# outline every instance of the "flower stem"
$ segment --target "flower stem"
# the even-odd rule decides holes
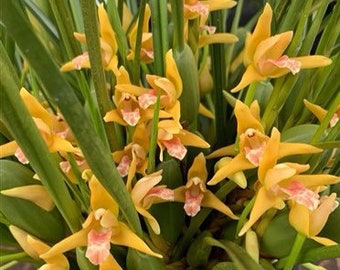
[[[302,247],[306,238],[305,236],[299,233],[297,235],[291,251],[289,255],[288,260],[284,268],[284,270],[289,270],[293,269],[294,266],[300,253]]]
[[[165,74],[165,55],[168,47],[167,30],[167,2],[163,0],[150,0],[151,16],[151,21],[153,32],[154,61],[155,71],[156,74],[162,76]],[[157,141],[158,127],[159,115],[160,101],[159,94],[158,92],[157,101],[155,105],[151,131],[149,151],[148,169],[149,174],[155,170],[156,158],[156,151]]]
[[[214,84],[214,94],[215,110],[216,132],[216,148],[224,145],[226,136],[225,119],[225,104],[223,96],[223,89],[225,89],[225,73],[226,69],[225,60],[225,52],[223,44],[213,44],[211,46],[212,68],[212,72]],[[212,25],[216,26],[216,32],[224,32],[224,26],[223,11],[215,11],[211,13]]]
[[[247,91],[244,103],[248,106],[251,104],[254,99],[256,91],[258,84],[258,82],[253,82],[255,83],[251,83]]]

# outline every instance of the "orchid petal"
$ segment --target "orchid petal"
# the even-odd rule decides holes
[[[119,227],[116,233],[112,235],[111,242],[114,244],[121,245],[133,248],[152,256],[159,257],[157,258],[162,258],[162,255],[159,254],[154,252],[146,245],[144,241],[131,231],[128,226],[121,222],[120,221],[119,226]]]
[[[120,115],[116,109],[114,109],[106,113],[103,119],[106,122],[115,122],[121,125],[126,126],[127,124],[127,122],[123,120],[123,119]]]
[[[96,178],[94,175],[89,182],[89,187],[91,192],[91,196],[90,201],[92,209],[95,210],[102,208],[105,209],[109,209],[112,213],[117,214],[118,214],[119,209],[117,204],[115,201],[102,185],[100,183]]]
[[[146,209],[142,208],[143,207],[136,206],[136,208],[137,212],[145,218],[155,234],[159,235],[160,233],[160,227],[157,221]]]
[[[39,257],[39,253],[32,247],[28,241],[28,238],[29,234],[25,231],[13,225],[9,225],[9,227],[8,227],[11,233],[15,239],[19,244],[22,249],[31,257],[35,259],[38,259]]]
[[[186,130],[182,130],[177,136],[179,137],[183,145],[189,146],[193,146],[201,148],[209,148],[210,146],[206,141],[197,135]]]
[[[98,13],[100,29],[100,34],[103,39],[111,45],[109,46],[113,49],[114,53],[115,55],[118,48],[117,43],[115,38],[115,34],[112,28],[108,15],[105,10],[103,4],[100,4],[98,7]]]
[[[308,110],[310,110],[317,118],[320,122],[324,119],[327,114],[327,111],[320,106],[314,104],[305,99],[303,101]]]
[[[88,243],[85,255],[90,261],[93,265],[98,265],[105,261],[106,259],[110,254],[110,240],[112,233],[111,229],[108,230],[99,232],[95,230],[91,230],[88,234]]]
[[[308,144],[300,143],[289,143],[281,142],[279,146],[279,148],[278,159],[288,156],[300,154],[309,154],[322,152],[323,150],[321,149]]]
[[[215,194],[208,190],[204,193],[204,196],[201,204],[202,206],[215,209],[226,215],[232,219],[237,220],[238,218],[231,210],[229,207],[224,204],[221,200],[217,198]]]
[[[166,59],[165,57],[166,63],[166,77],[175,85],[176,93],[175,98],[177,98],[181,95],[183,86],[182,84],[182,80],[179,73],[175,60],[174,61],[172,50],[169,50],[166,54]]]
[[[0,193],[7,196],[15,197],[31,201],[43,209],[47,211],[51,211],[54,207],[55,205],[49,194],[43,185],[27,185],[25,186],[21,186],[9,189],[3,190]]]
[[[301,64],[301,69],[308,69],[312,68],[323,67],[331,64],[332,62],[332,60],[327,57],[319,55],[311,55],[313,56],[308,56],[294,57],[290,59],[292,59],[300,62]]]
[[[239,233],[239,236],[241,236],[249,230],[255,223],[265,212],[271,208],[283,209],[285,205],[281,198],[274,196],[272,196],[270,192],[269,194],[264,187],[261,187],[258,191],[253,208],[251,212],[249,220],[245,223]]]
[[[200,153],[200,154],[196,156],[188,172],[188,179],[190,179],[194,177],[197,177],[202,180],[201,181],[205,182],[207,178],[208,175],[206,167],[206,161],[203,153]]]
[[[19,147],[16,141],[13,141],[0,145],[0,158],[3,158],[9,156],[14,155],[17,150]]]
[[[53,246],[52,246],[50,250],[45,253],[41,254],[40,257],[45,260],[57,255],[58,254],[74,249],[78,247],[83,247],[87,246],[88,241],[87,240],[87,236],[91,229],[91,227],[86,227],[88,228],[84,228],[77,232],[64,239]]]
[[[246,159],[243,154],[237,154],[239,155],[235,156],[227,166],[224,166],[217,171],[213,177],[207,184],[210,185],[214,185],[218,183],[229,176],[235,174],[236,172],[248,169],[255,168],[255,166]]]
[[[250,64],[246,69],[243,75],[239,84],[232,89],[230,90],[233,94],[234,93],[238,92],[250,84],[254,82],[257,82],[265,80],[266,78],[264,75],[260,74],[252,64]]]
[[[314,237],[310,237],[310,238],[323,245],[326,246],[338,245],[338,243],[328,238],[322,237],[312,236]]]
[[[228,44],[237,42],[238,40],[237,36],[227,33],[215,33],[217,34],[202,35],[199,37],[198,46],[199,47],[203,47],[207,45],[219,43],[224,43]]]
[[[320,186],[327,185],[335,184],[340,182],[340,177],[338,176],[331,175],[327,174],[316,174],[312,175],[298,175],[294,176],[294,180],[301,182],[304,186],[309,187],[316,187]]]
[[[123,269],[114,258],[111,254],[100,264],[99,269],[100,270],[123,270]]]
[[[136,183],[130,193],[133,200],[135,204],[140,204],[142,200],[152,188],[158,184],[161,180],[162,178],[161,174],[162,172],[161,170],[152,174],[145,176],[136,182]]]
[[[320,204],[318,208],[311,212],[310,217],[311,221],[310,228],[310,235],[314,236],[320,233],[321,229],[322,230],[326,223],[330,214],[331,214],[334,209],[334,205],[336,205],[336,200],[335,202],[336,197],[336,193],[333,193],[329,196],[325,196],[320,199]]]
[[[244,61],[246,65],[247,65],[252,62],[252,58],[258,45],[261,41],[266,39],[270,37],[271,33],[272,10],[268,3],[265,6],[263,11],[259,18],[254,30],[252,34],[247,37],[245,45],[245,52]]]
[[[310,228],[311,222],[308,208],[305,206],[294,202],[290,210],[289,215],[289,222],[294,228],[297,231],[308,237],[310,236]]]
[[[211,159],[223,156],[233,156],[237,155],[237,153],[235,149],[235,145],[228,145],[230,146],[223,147],[218,149],[211,153],[207,156],[206,157],[207,159]]]

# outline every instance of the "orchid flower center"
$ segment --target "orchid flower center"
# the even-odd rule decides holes
[[[284,55],[279,58],[275,60],[271,59],[266,60],[271,63],[280,68],[288,68],[291,72],[291,73],[295,75],[296,74],[300,71],[301,67],[301,62],[298,61],[290,58],[286,55]]]
[[[295,201],[295,202],[305,206],[311,211],[316,210],[319,205],[320,201],[319,198],[320,198],[318,194],[309,189],[307,189],[304,185],[297,181],[294,181],[290,183],[290,185],[286,188],[281,188],[281,192],[282,191],[288,195],[289,195],[289,199]]]
[[[89,259],[92,264],[97,265],[98,265],[104,262],[106,258],[110,255],[110,241],[112,233],[112,229],[107,229],[99,232],[95,230],[91,230],[88,235],[88,243],[86,252],[85,256]]]
[[[185,193],[185,200],[184,209],[187,215],[192,217],[194,216],[200,211],[201,205],[202,200],[204,196],[202,193],[197,192],[197,188],[196,190],[188,189]]]
[[[23,152],[20,147],[18,147],[14,154],[17,159],[18,159],[20,163],[24,164],[28,164],[29,162],[29,160],[28,160]]]
[[[156,90],[151,90],[147,93],[143,94],[138,97],[138,102],[140,107],[144,109],[148,108],[151,105],[155,104],[157,100]]]
[[[126,156],[123,156],[120,162],[117,167],[117,169],[119,173],[122,177],[124,177],[129,174],[128,173],[130,166],[131,161],[129,157],[130,156],[124,155]]]
[[[181,142],[179,138],[175,137],[171,138],[173,139],[161,141],[162,142],[166,148],[170,156],[174,157],[180,160],[181,160],[185,157],[187,150]]]
[[[248,129],[247,129],[245,133],[247,142],[250,145],[244,147],[246,159],[250,162],[255,166],[259,166],[263,154],[266,146],[266,142],[262,141],[262,143],[256,133],[256,130],[250,128]]]
[[[337,123],[339,120],[339,116],[336,112],[332,117],[329,124],[331,126],[329,127],[334,127]]]
[[[81,70],[82,66],[83,63],[89,59],[88,52],[84,52],[84,53],[74,58],[72,61],[73,64],[75,69],[77,70]]]

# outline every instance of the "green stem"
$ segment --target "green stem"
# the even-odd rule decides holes
[[[123,65],[128,69],[126,70],[130,70],[130,64],[126,59],[129,48],[125,33],[122,27],[122,22],[121,22],[117,6],[115,0],[109,0],[107,3],[107,9],[109,18],[112,24],[112,26],[115,32],[117,44],[119,49],[118,48],[118,53],[120,54]]]
[[[250,106],[250,105],[253,101],[256,93],[257,85],[258,87],[258,82],[253,82],[255,83],[251,83],[247,91],[244,103],[249,106]]]
[[[173,41],[173,49],[179,51],[183,51],[184,49],[185,44],[184,35],[184,4],[183,0],[172,0],[171,2],[172,16],[172,20],[174,24]]]
[[[224,44],[212,44],[211,47],[212,73],[214,84],[214,93],[215,111],[216,133],[216,146],[217,148],[224,145],[226,136],[225,119],[226,121],[225,110],[225,104],[223,96],[223,89],[225,89],[225,73],[226,69],[225,60],[225,55]],[[224,26],[223,11],[215,11],[211,13],[212,25],[216,26],[216,32],[224,32]]]
[[[307,237],[299,233],[297,235],[291,251],[289,255],[288,260],[285,265],[284,270],[289,270],[293,269],[298,257],[299,257],[302,247],[306,238]]]
[[[135,48],[135,53],[133,61],[133,67],[131,79],[132,83],[137,84],[139,83],[140,67],[140,56],[142,39],[143,29],[144,17],[146,4],[146,0],[142,0],[140,1],[139,12],[138,21],[137,32]]]
[[[167,30],[167,2],[164,0],[150,0],[151,16],[151,23],[153,31],[154,64],[155,68],[155,73],[160,76],[164,76],[165,72],[165,55],[168,47]],[[149,149],[148,168],[149,174],[155,170],[156,160],[157,137],[158,131],[159,112],[160,104],[160,98],[158,92],[157,101],[155,105],[153,118],[152,123]]]
[[[26,257],[27,259],[27,254],[24,252],[21,252],[17,253],[5,255],[2,255],[0,259],[0,261],[2,264],[7,262],[14,261],[22,259]],[[6,269],[5,267],[4,269]]]
[[[165,73],[165,55],[168,48],[168,43],[167,20],[167,0],[151,0],[149,1],[151,12],[151,24],[153,36],[154,60],[155,71],[156,75],[163,76]]]

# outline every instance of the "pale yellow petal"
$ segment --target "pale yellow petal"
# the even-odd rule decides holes
[[[182,84],[182,80],[179,73],[175,60],[174,61],[172,50],[169,50],[166,54],[166,77],[175,85],[176,93],[176,98],[177,98],[181,95],[183,86]]]
[[[109,254],[109,256],[105,259],[106,260],[99,265],[99,270],[124,270],[121,267],[111,254]]]
[[[241,236],[247,232],[264,213],[271,208],[275,208],[280,209],[284,208],[285,205],[283,201],[279,197],[273,196],[269,193],[268,193],[264,187],[261,187],[258,192],[256,196],[254,205],[252,210],[250,216],[249,220],[245,223],[239,233],[239,236]]]
[[[152,251],[146,244],[146,243],[130,230],[128,226],[123,223],[120,222],[120,224],[116,234],[113,234],[111,238],[111,242],[114,244],[121,245],[133,248],[152,256],[159,257],[157,258],[162,258],[162,255],[159,254]]]
[[[310,237],[310,238],[319,243],[325,246],[339,245],[338,244],[338,243],[328,238],[322,237],[312,236],[314,237]]]
[[[186,130],[182,130],[177,136],[180,138],[182,144],[188,146],[192,146],[202,148],[209,148],[210,146],[210,144],[208,143],[203,139],[197,135]]]
[[[47,211],[51,211],[54,207],[55,205],[49,194],[43,185],[26,185],[4,190],[1,191],[1,194],[8,196],[15,197],[31,201],[40,207]]]
[[[282,158],[286,156],[301,154],[309,154],[322,152],[323,150],[321,149],[308,144],[300,143],[289,143],[281,142],[279,146],[279,150],[278,159]]]
[[[326,174],[315,174],[311,175],[298,175],[294,176],[294,179],[297,181],[301,182],[304,186],[309,187],[316,187],[320,186],[327,185],[335,184],[340,182],[340,177],[338,176]]]
[[[270,37],[271,33],[272,10],[268,2],[265,6],[263,11],[259,18],[252,35],[248,35],[245,45],[244,63],[247,65],[252,62],[253,56],[256,49],[256,48],[261,41],[266,39]]]
[[[234,7],[237,3],[237,2],[229,0],[207,0],[209,1],[204,1],[204,4],[207,4],[209,7],[209,12],[217,10],[226,9]]]
[[[319,55],[314,55],[310,56],[308,56],[294,57],[290,58],[297,61],[299,61],[301,64],[301,69],[308,69],[312,68],[323,67],[331,64],[332,62],[332,60],[327,57]]]
[[[13,141],[0,145],[0,158],[2,158],[14,155],[19,146],[18,145],[16,142],[17,141]]]
[[[235,145],[231,145],[227,146],[220,148],[216,150],[210,154],[205,157],[208,159],[210,159],[225,156],[233,156],[237,155],[237,151],[235,149]]]
[[[201,181],[205,182],[207,178],[208,175],[206,167],[206,161],[203,153],[200,153],[200,154],[196,156],[188,172],[188,180],[190,180],[192,178],[197,177],[201,179]]]
[[[204,116],[211,119],[215,119],[215,115],[209,110],[201,103],[199,105],[199,113]]]
[[[87,238],[88,234],[92,228],[91,227],[87,227],[87,228],[82,229],[59,242],[53,246],[52,246],[50,250],[45,253],[41,254],[40,258],[46,260],[57,255],[76,248],[79,247],[83,247],[87,246],[88,241]]]
[[[152,229],[155,234],[159,235],[160,233],[160,227],[156,219],[145,209],[141,207],[136,207],[137,212],[144,217]]]
[[[228,206],[227,206],[212,193],[211,191],[207,190],[204,194],[203,201],[202,199],[201,205],[204,207],[212,208],[217,210],[226,215],[232,219],[237,220],[238,218],[231,210]]]
[[[212,34],[202,35],[199,37],[198,46],[199,47],[203,47],[207,45],[219,43],[222,43],[229,44],[237,42],[238,40],[237,36],[227,33],[215,33],[217,34]]]
[[[322,107],[312,103],[305,99],[303,101],[308,110],[310,110],[317,118],[320,122],[323,120],[327,113],[327,111],[323,108]]]
[[[109,209],[113,214],[118,215],[119,208],[116,202],[97,179],[94,175],[89,182],[89,187],[91,192],[91,196],[90,201],[92,210],[96,210],[101,208],[105,209]]]
[[[293,226],[295,230],[304,235],[308,237],[310,236],[310,226],[311,222],[308,208],[306,206],[293,202],[289,213],[289,223]]]
[[[100,32],[101,36],[105,41],[109,43],[112,49],[115,55],[118,48],[114,32],[111,25],[108,15],[105,10],[103,4],[100,4],[98,7],[98,13],[100,28]]]
[[[238,92],[250,84],[254,82],[257,82],[262,81],[266,79],[266,77],[260,74],[251,63],[246,69],[238,85],[231,89],[231,92],[234,93]]]
[[[48,268],[49,266],[51,270],[53,269],[58,270],[68,270],[69,268],[69,264],[67,258],[62,254],[56,254],[56,255],[49,258],[45,260],[48,265],[45,265],[45,268],[40,268],[43,269],[50,269]],[[50,247],[41,241],[30,236],[27,237],[27,242],[35,249],[38,254],[42,254],[47,252],[50,248]]]
[[[239,154],[233,158],[231,162],[226,166],[224,166],[217,171],[213,177],[207,184],[210,185],[214,185],[218,183],[224,179],[236,173],[237,172],[249,169],[256,167],[241,154]]]
[[[27,240],[28,234],[28,233],[21,229],[13,225],[11,225],[10,224],[9,229],[11,233],[24,251],[31,257],[35,259],[38,259],[39,257],[39,253],[31,246]]]
[[[310,235],[313,236],[318,235],[327,222],[329,216],[332,212],[335,204],[336,194],[337,193],[333,193],[329,196],[325,196],[321,198],[321,202],[317,209],[314,210],[310,215],[311,222],[310,229]]]
[[[24,102],[31,115],[34,117],[42,119],[51,129],[53,127],[52,126],[54,115],[50,114],[40,103],[40,102],[24,88],[21,88],[20,93],[20,95]]]
[[[136,183],[131,191],[131,197],[135,204],[139,204],[145,196],[150,190],[152,188],[160,182],[162,178],[162,170],[161,170],[152,174],[145,176],[136,182]]]
[[[246,105],[242,102],[238,100],[237,99],[235,106],[234,112],[237,119],[237,132],[239,136],[244,133],[245,133],[247,129],[251,128],[259,131],[264,134],[264,129],[261,123],[257,117],[257,116],[253,115],[253,111]]]

